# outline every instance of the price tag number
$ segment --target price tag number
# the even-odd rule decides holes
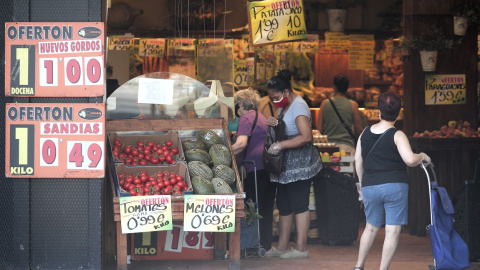
[[[230,216],[227,215],[222,218],[221,218],[217,215],[213,215],[205,214],[201,213],[203,214],[198,214],[193,217],[191,221],[191,226],[193,229],[197,229],[203,226],[208,226],[212,225],[217,226],[218,231],[229,228],[233,226],[233,224],[230,220]]]
[[[104,155],[103,142],[97,141],[67,141],[67,151],[68,155],[67,160],[67,169],[75,169],[98,170],[103,170],[104,164]]]
[[[103,78],[102,74],[103,66],[103,57],[66,57],[64,58],[39,58],[39,73],[40,78],[39,82],[40,86],[48,87],[49,86],[59,86],[60,71],[64,73],[64,86],[87,85],[99,85],[103,84]]]
[[[248,86],[247,80],[249,75],[248,73],[239,73],[237,74],[236,74],[234,79],[235,85],[240,86]]]
[[[160,214],[157,216],[152,215],[144,216],[135,216],[130,218],[127,223],[127,226],[130,231],[132,231],[136,230],[139,226],[143,226],[156,224],[158,224],[153,227],[156,229],[166,226],[170,224],[170,220],[165,220],[165,216],[164,214]]]
[[[430,96],[430,100],[429,104],[438,104],[436,103],[444,104],[449,103],[447,104],[464,102],[465,100],[465,93],[463,90],[459,90],[453,91],[449,90],[447,91],[434,91],[434,93]]]

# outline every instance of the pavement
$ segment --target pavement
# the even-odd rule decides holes
[[[250,257],[242,255],[240,265],[241,269],[281,270],[281,269],[298,270],[315,269],[330,270],[351,270],[354,266],[358,255],[359,239],[353,245],[345,246],[330,246],[317,243],[319,241],[310,241],[308,246],[309,258],[303,259],[287,259],[258,257],[253,251]],[[429,237],[421,237],[409,235],[407,232],[403,232],[400,238],[399,246],[390,268],[392,270],[428,270],[433,261]],[[155,270],[159,269],[172,270],[191,269],[205,270],[228,269],[228,260],[189,260],[186,258],[184,260],[133,261],[128,266],[128,270]],[[381,229],[367,258],[365,270],[379,269],[384,235],[384,230]],[[480,269],[480,262],[472,262],[470,269]],[[363,231],[363,227],[359,229],[359,238]],[[289,244],[293,247],[293,242]]]

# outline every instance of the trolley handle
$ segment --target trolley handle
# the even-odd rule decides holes
[[[428,190],[430,209],[430,220],[432,221],[429,223],[433,225],[433,220],[432,205],[431,182],[429,173],[423,162],[422,162],[421,166],[423,170],[424,170],[427,177],[428,186]],[[426,167],[429,167],[433,177],[434,181],[436,181],[436,177],[435,173],[433,169],[434,166],[433,163],[431,163]]]

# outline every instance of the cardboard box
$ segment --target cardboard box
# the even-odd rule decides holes
[[[172,140],[174,146],[179,149],[178,158],[179,161],[185,161],[184,153],[180,137],[177,131],[170,130],[166,133],[160,134],[162,133],[152,133],[146,134],[145,132],[139,133],[132,132],[120,133],[114,132],[108,133],[108,142],[112,150],[114,146],[114,142],[116,138],[120,138],[122,142],[126,145],[136,145],[138,141],[142,141],[151,140],[156,143],[164,143],[165,141]],[[112,153],[110,152],[111,157],[115,163],[122,163],[121,161],[113,157]]]
[[[174,172],[178,175],[181,175],[184,179],[188,186],[188,190],[183,193],[186,194],[193,194],[193,190],[190,177],[187,166],[186,162],[178,162],[174,165],[170,165],[148,166],[126,166],[122,163],[115,164],[115,172],[113,177],[113,181],[119,197],[130,196],[129,192],[121,189],[119,185],[118,173],[122,173],[134,175],[144,170],[149,175],[153,175],[157,172],[162,171]],[[172,195],[173,198],[177,196]]]

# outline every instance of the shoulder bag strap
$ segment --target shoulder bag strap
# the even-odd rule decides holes
[[[269,100],[268,103],[267,103],[269,107],[271,114],[272,117],[275,117],[274,112],[272,106],[272,105]]]
[[[365,162],[369,157],[372,152],[372,151],[381,139],[391,128],[387,129],[384,133],[383,132],[380,136],[375,142],[373,146],[371,148],[367,154],[367,155],[364,161]]]
[[[348,126],[340,115],[336,107],[333,102],[330,98],[328,98],[335,112],[342,124],[349,134],[354,140],[356,139],[352,131],[349,126]]]

